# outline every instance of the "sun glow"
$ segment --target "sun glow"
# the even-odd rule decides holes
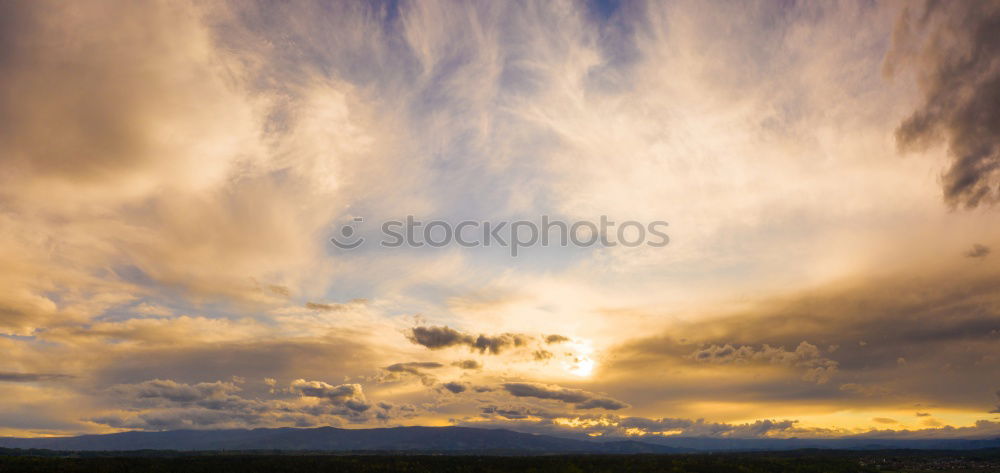
[[[578,376],[585,377],[589,376],[592,374],[594,366],[594,361],[587,357],[583,356],[577,358],[577,360],[569,371],[573,374]]]
[[[588,377],[592,375],[596,364],[592,357],[593,349],[589,341],[582,341],[573,343],[572,357],[570,361],[564,363],[564,368],[568,372],[576,376],[583,377]]]

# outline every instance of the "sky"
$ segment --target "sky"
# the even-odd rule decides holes
[[[118,1],[68,2],[0,1],[0,436],[47,436],[188,428],[473,426],[587,438],[790,437],[972,438],[1000,436],[1000,264],[1000,218],[1000,6],[999,2],[593,1],[328,1],[258,2]],[[393,248],[375,244],[381,223],[409,217],[424,221],[512,222],[522,220],[666,222],[667,246],[528,247],[516,256],[498,246]],[[347,227],[367,242],[354,250],[332,244]]]

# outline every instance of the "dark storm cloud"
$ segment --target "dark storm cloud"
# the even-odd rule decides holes
[[[502,387],[510,394],[516,397],[531,397],[540,399],[551,400],[574,404],[576,409],[592,409],[597,408],[615,410],[630,407],[627,403],[581,390],[565,388],[557,386],[534,383],[515,382],[517,383],[504,383]]]
[[[923,102],[896,130],[897,141],[902,148],[923,148],[940,141],[948,143],[951,162],[942,179],[945,200],[951,205],[973,208],[981,204],[995,204],[1000,196],[1000,60],[1000,2],[993,1],[909,3],[897,22],[893,46],[886,59],[886,71],[891,75],[896,68],[911,66],[915,68],[923,94]]]
[[[520,347],[526,345],[533,339],[527,335],[508,333],[492,336],[482,334],[475,336],[458,331],[446,326],[432,326],[428,327],[414,327],[406,337],[412,342],[424,346],[432,350],[455,346],[465,345],[481,353],[498,354],[510,347]]]
[[[73,378],[73,375],[54,373],[29,373],[7,372],[0,372],[0,382],[32,382],[56,380]]]
[[[988,256],[991,252],[990,248],[984,245],[978,243],[973,245],[973,247],[965,253],[965,256],[971,258],[984,258]]]

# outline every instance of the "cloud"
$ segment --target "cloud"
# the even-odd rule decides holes
[[[978,243],[973,245],[973,247],[965,253],[965,256],[969,258],[985,258],[991,253],[991,249],[984,245]]]
[[[535,361],[542,361],[550,359],[554,357],[553,353],[546,350],[537,350],[532,354]]]
[[[28,382],[47,381],[73,378],[72,375],[56,373],[30,373],[8,372],[0,372],[0,382]]]
[[[1000,434],[1000,423],[986,420],[977,420],[973,425],[960,427],[948,426],[912,430],[908,429],[893,430],[887,429],[876,429],[860,434],[847,436],[853,438],[881,438],[904,439],[929,439],[952,438],[976,439],[983,438],[994,438]]]
[[[243,323],[208,325],[194,324],[187,330],[180,330],[170,325],[153,325],[137,339],[125,338],[111,339],[119,346],[113,350],[107,349],[103,338],[96,341],[81,337],[59,337],[59,343],[72,344],[74,350],[95,350],[85,358],[90,365],[93,373],[101,382],[128,383],[153,377],[166,378],[190,382],[202,379],[228,379],[234,375],[256,380],[264,377],[281,378],[321,378],[335,372],[339,375],[360,375],[377,370],[381,356],[377,348],[363,333],[346,333],[321,337],[284,336],[280,333],[262,334],[254,328],[247,330]],[[149,338],[158,328],[163,334],[162,339]],[[158,360],[154,367],[148,363],[151,359]],[[201,334],[207,326],[212,329]]]
[[[735,363],[762,362],[806,369],[803,379],[821,384],[828,382],[837,371],[838,363],[832,360],[822,357],[817,347],[803,340],[794,351],[788,351],[781,347],[772,347],[766,344],[758,348],[748,346],[716,345],[700,348],[689,356],[693,359],[700,362],[722,364]]]
[[[956,4],[927,1],[908,3],[898,19],[891,49],[886,58],[885,67],[889,74],[906,67],[915,68],[924,101],[896,130],[897,141],[902,148],[921,148],[940,141],[947,142],[951,161],[942,178],[945,201],[952,205],[973,208],[983,204],[995,204],[1000,197],[1000,114],[1000,64],[995,60],[1000,54],[1000,41],[996,32],[1000,25],[1000,5],[995,2],[961,2]]]
[[[872,421],[879,423],[886,424],[894,424],[898,423],[898,421],[894,419],[890,418],[877,417],[872,419]]]
[[[311,302],[307,302],[305,305],[306,308],[318,311],[326,312],[343,310],[344,306],[337,304],[330,304]]]
[[[995,344],[1000,340],[1000,297],[995,290],[1000,278],[992,268],[966,268],[955,262],[957,270],[926,273],[919,275],[865,278],[763,299],[741,308],[670,324],[660,335],[632,340],[603,355],[602,372],[615,374],[614,382],[595,382],[594,389],[615,390],[637,407],[658,403],[670,405],[680,417],[700,416],[702,411],[684,408],[691,402],[716,402],[748,405],[747,415],[764,416],[774,405],[803,405],[820,404],[869,412],[868,417],[890,417],[903,406],[926,405],[947,406],[972,413],[992,410],[995,404],[987,402],[997,388],[993,382],[1000,374]],[[836,382],[802,384],[802,374],[810,374],[805,366],[820,367],[816,374],[830,374]],[[834,353],[804,346],[801,352],[787,348],[802,346],[803,339],[816,346],[840,346]],[[670,372],[670,383],[647,380],[650,372]],[[714,380],[711,386],[705,385],[706,376]],[[946,376],[949,382],[941,383],[937,378]],[[905,366],[898,363],[900,357],[906,358]],[[938,373],[937,377],[927,377],[928,372]]]
[[[616,410],[631,407],[629,404],[610,398],[593,398],[580,403],[576,404],[576,409],[594,409],[596,408],[610,410]]]
[[[187,5],[156,2],[140,5],[117,1],[78,9],[55,2],[8,2],[3,5],[7,51],[0,58],[0,69],[8,86],[0,97],[0,140],[8,151],[0,160],[7,169],[18,168],[34,177],[76,182],[82,188],[100,184],[121,186],[120,191],[136,193],[161,185],[179,188],[208,186],[224,176],[234,161],[230,153],[240,140],[253,144],[256,112],[240,93],[222,79],[227,67],[236,67],[228,57],[217,55],[198,17],[208,12]],[[129,24],[107,24],[107,17],[114,12],[131,15],[135,20]],[[148,132],[159,127],[170,128],[174,139]],[[185,74],[162,74],[162,70],[183,70]],[[137,182],[134,178],[150,178],[149,182]],[[232,134],[228,139],[222,131],[228,128]],[[73,41],[73,47],[67,48],[64,41]],[[183,38],[173,35],[183,31]]]
[[[641,438],[645,441],[682,437],[758,438],[795,432],[797,421],[763,419],[741,424],[710,422],[703,419],[625,417],[610,414],[583,415],[517,407],[484,406],[481,410],[483,419],[469,419],[461,421],[457,425],[477,427],[504,428],[527,432],[592,439],[595,435],[605,439],[620,438]]]
[[[994,438],[1000,434],[1000,423],[986,420],[978,420],[971,426],[962,427],[942,426],[913,430],[874,429],[860,434],[844,429],[801,427],[796,420],[761,419],[744,423],[709,422],[704,419],[623,417],[612,414],[584,415],[535,410],[519,407],[487,406],[481,409],[482,418],[469,418],[458,421],[457,425],[486,428],[503,428],[520,431],[586,439],[598,436],[605,439],[626,438],[639,438],[646,442],[656,442],[675,438],[694,437],[733,438],[829,438],[833,436],[845,438],[901,439]],[[878,423],[893,423],[894,419],[881,418],[872,420]]]
[[[338,74],[320,75],[271,63],[262,30],[243,37],[240,46],[226,42],[243,34],[252,9],[214,3],[152,1],[143,4],[114,0],[97,5],[71,5],[50,1],[13,1],[2,4],[0,71],[5,84],[0,99],[0,198],[4,203],[0,218],[0,266],[18,269],[0,278],[0,333],[30,334],[37,329],[81,323],[146,296],[176,308],[212,302],[212,316],[235,312],[261,312],[286,304],[288,297],[319,298],[333,274],[322,234],[340,210],[341,195],[365,174],[372,181],[390,138],[374,140],[368,121],[372,104]],[[59,251],[47,251],[45,241],[59,241]],[[279,69],[295,76],[293,81],[275,77]],[[121,14],[133,19],[126,24],[113,20]]]
[[[244,410],[258,403],[242,398],[237,393],[241,391],[240,387],[233,383],[220,381],[191,384],[179,383],[173,380],[155,379],[139,383],[118,385],[111,388],[112,395],[118,400],[140,407],[198,407],[210,410]]]
[[[132,399],[162,399],[177,403],[190,403],[205,399],[222,397],[241,390],[235,384],[222,382],[200,383],[193,385],[178,383],[172,380],[155,379],[136,384],[128,385],[120,385],[114,388],[116,393]]]
[[[739,304],[739,313],[714,313],[737,295],[845,278],[898,252],[906,262],[932,253],[889,243],[933,227],[961,229],[954,241],[988,243],[989,219],[959,224],[925,203],[924,160],[871,159],[893,153],[882,141],[908,91],[887,88],[876,72],[896,4],[847,3],[746,6],[682,1],[625,5],[606,19],[568,2],[486,3],[409,2],[269,3],[110,0],[97,4],[15,0],[0,5],[0,247],[0,331],[0,347],[10,371],[0,405],[22,405],[0,427],[41,433],[49,417],[104,419],[86,429],[277,425],[335,425],[419,415],[420,421],[440,423],[489,401],[510,418],[603,422],[609,419],[542,411],[534,403],[617,410],[626,398],[639,414],[665,413],[685,419],[684,432],[729,435],[784,432],[781,420],[728,424],[724,419],[764,419],[771,409],[865,407],[864,419],[922,404],[980,413],[990,409],[996,371],[997,280],[970,280],[955,272],[912,284],[878,282],[839,292],[841,286]],[[493,220],[522,214],[671,220],[671,251],[613,248],[551,254],[515,271],[473,249],[445,248],[428,259],[418,252],[329,252],[328,233],[359,211],[369,224],[402,210],[415,215]],[[952,168],[989,183],[992,158],[961,161],[987,135],[967,129],[969,114],[995,119],[985,87],[995,72],[991,65],[957,87],[927,87],[927,129],[900,127],[903,148],[943,140],[952,150]],[[935,75],[955,42],[976,36],[943,20],[977,6],[936,9],[924,26],[950,34],[928,35],[922,50],[900,36],[896,63]],[[586,394],[542,383],[554,398],[511,395],[497,380],[572,384]],[[448,367],[404,363],[421,347],[472,355],[428,358]],[[416,375],[431,387],[343,384]],[[459,372],[466,391],[454,397],[429,374]],[[414,328],[397,313],[432,313],[442,326]],[[593,363],[593,377],[577,377],[573,359]],[[371,294],[372,304],[332,302],[352,294]],[[698,420],[710,407],[723,406],[720,422]],[[48,373],[74,373],[73,382],[44,382]],[[914,280],[926,270],[915,263],[897,271]],[[360,410],[369,397],[391,407]],[[707,361],[691,357],[699,350],[714,351]],[[975,184],[955,199],[976,197]],[[67,420],[60,433],[83,429]]]
[[[465,384],[457,382],[450,382],[442,384],[445,389],[455,394],[461,393],[467,390],[468,386]]]
[[[493,336],[479,335],[471,346],[482,353],[487,352],[494,354],[498,354],[505,349],[509,347],[518,347],[526,345],[529,339],[527,336],[509,333]]]
[[[470,336],[445,326],[432,326],[428,327],[414,327],[406,337],[412,342],[434,350],[458,345],[474,343],[474,339]]]
[[[428,386],[432,385],[437,381],[434,377],[423,371],[427,369],[435,369],[444,367],[443,364],[435,362],[407,362],[405,363],[398,363],[382,368],[387,375],[380,378],[380,381],[391,381],[398,380],[400,374],[408,374],[416,376],[420,378],[423,384]]]
[[[482,364],[475,360],[463,360],[454,362],[451,364],[465,370],[476,369],[482,369]]]
[[[545,337],[545,342],[548,344],[555,344],[570,341],[568,337],[556,334]]]
[[[244,395],[240,379],[233,382],[216,382],[183,383],[167,379],[155,379],[137,383],[117,385],[108,390],[109,397],[124,409],[104,413],[89,418],[93,422],[118,428],[131,428],[151,430],[186,428],[215,428],[261,426],[292,426],[339,425],[344,419],[355,424],[372,420],[371,407],[359,384],[331,385],[321,381],[295,380],[284,390],[274,389],[276,382],[265,383],[270,389],[258,392],[259,396]],[[383,411],[381,418],[385,420],[390,414]]]
[[[367,402],[360,384],[343,384],[334,386],[321,381],[309,381],[302,379],[297,379],[291,383],[290,389],[294,392],[299,393],[304,396],[320,398],[324,399],[335,406],[342,406],[354,412],[359,413],[366,411],[371,408],[371,404]]]
[[[494,336],[482,335],[474,336],[457,331],[446,326],[431,326],[429,327],[415,327],[407,334],[407,338],[412,342],[426,347],[433,350],[462,345],[468,346],[472,349],[483,353],[498,354],[510,347],[519,347],[528,344],[531,338],[525,335],[509,333]]]
[[[241,396],[242,388],[234,383],[218,381],[188,384],[166,379],[155,379],[137,383],[116,385],[108,390],[109,398],[125,409],[93,416],[89,420],[95,423],[117,428],[157,430],[188,428],[217,428],[283,424],[301,424],[303,419],[317,415],[276,400],[251,399]],[[289,415],[299,416],[299,422],[289,422]]]
[[[398,363],[385,367],[384,369],[389,372],[400,373],[407,373],[419,375],[424,373],[422,373],[421,369],[432,369],[444,367],[441,363],[433,362],[407,362],[405,363]]]
[[[525,408],[526,407],[502,407],[492,405],[480,407],[481,412],[489,417],[498,416],[507,419],[525,419],[532,417],[546,419],[551,419],[561,417],[571,417],[570,415],[561,413],[553,413],[548,411]]]
[[[504,383],[502,386],[505,391],[516,397],[531,397],[540,399],[551,400],[574,404],[576,409],[592,409],[596,408],[614,410],[630,407],[628,404],[614,399],[597,395],[583,390],[564,388],[559,386],[531,383],[516,382],[514,383]]]

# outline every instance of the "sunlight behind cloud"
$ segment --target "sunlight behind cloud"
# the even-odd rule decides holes
[[[568,372],[579,377],[589,377],[593,374],[596,364],[592,357],[594,351],[591,342],[584,340],[577,340],[570,343],[566,348],[571,349],[568,353],[569,356],[567,361],[563,362],[563,368]]]

